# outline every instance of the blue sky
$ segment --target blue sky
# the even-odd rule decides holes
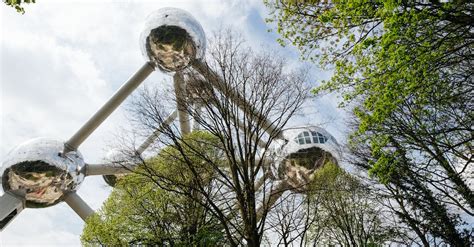
[[[0,161],[16,145],[35,137],[53,137],[64,140],[68,138],[107,100],[109,96],[144,63],[139,47],[139,36],[146,16],[154,10],[164,7],[177,7],[187,10],[200,22],[207,34],[221,27],[231,27],[240,31],[249,44],[255,49],[265,48],[276,50],[289,59],[290,66],[308,66],[299,60],[297,51],[291,47],[283,48],[276,43],[277,34],[266,32],[270,27],[264,21],[268,12],[260,0],[234,1],[104,1],[50,1],[42,0],[26,7],[26,15],[21,15],[2,3],[0,11],[1,17],[0,130]],[[79,238],[84,222],[66,205],[62,203],[53,207],[44,209],[25,209],[0,235],[0,246],[80,246]],[[341,119],[343,113],[336,108],[337,103],[333,95],[328,95],[305,106],[305,114],[292,122],[293,125],[312,124],[322,124],[339,140],[343,135],[344,125]],[[79,148],[88,163],[100,162],[107,152],[107,148],[120,128],[128,126],[125,112],[122,106]],[[87,177],[78,192],[91,207],[98,209],[111,191],[100,177]],[[151,85],[170,77],[156,71],[143,84]],[[312,77],[314,83],[327,78],[330,74],[313,67]]]

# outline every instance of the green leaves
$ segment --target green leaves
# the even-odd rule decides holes
[[[204,164],[210,164],[202,160],[219,162],[221,157],[217,139],[208,133],[201,131],[196,131],[184,137],[183,144],[178,146],[169,146],[163,149],[158,156],[146,161],[145,165],[139,166],[135,172],[126,176],[119,181],[112,193],[98,213],[88,219],[81,238],[83,244],[89,246],[105,245],[110,246],[138,245],[181,246],[214,246],[222,243],[224,236],[219,223],[207,211],[202,205],[198,193],[193,193],[195,186],[208,186],[213,177],[213,173]],[[193,178],[194,171],[201,176],[200,182]],[[187,163],[181,157],[186,157],[191,160]],[[182,151],[186,155],[180,155]],[[189,167],[190,163],[194,167]]]
[[[296,36],[303,36],[294,43],[308,58],[327,68],[334,65],[334,74],[330,80],[322,82],[312,93],[318,94],[326,91],[339,92],[342,96],[341,106],[352,106],[355,126],[350,142],[357,157],[361,159],[359,164],[393,193],[402,208],[409,207],[405,212],[396,211],[418,234],[419,238],[426,246],[430,245],[424,232],[441,237],[447,245],[469,246],[469,233],[460,231],[459,211],[472,215],[474,208],[473,191],[468,188],[465,171],[472,163],[472,147],[474,91],[472,68],[474,61],[473,23],[474,5],[468,2],[356,1],[282,4],[286,1],[278,1],[281,5],[273,10],[274,19],[278,20],[280,33],[284,39],[294,41]],[[454,207],[458,210],[446,210]]]
[[[327,163],[316,172],[314,178],[311,183],[307,200],[315,222],[310,226],[310,234],[315,245],[326,245],[359,246],[382,245],[394,236],[391,235],[392,227],[383,224],[380,215],[381,209],[373,196],[368,189],[356,178],[347,173],[335,164],[331,163]]]
[[[17,12],[23,14],[25,13],[25,11],[22,5],[22,3],[35,3],[35,0],[4,0],[4,3],[8,6],[10,6],[16,9]]]
[[[377,1],[373,2],[355,1],[327,3],[318,2],[308,3],[274,1],[278,4],[270,4],[267,0],[266,5],[273,8],[273,19],[278,21],[278,31],[283,37],[301,50],[304,58],[319,61],[322,66],[335,65],[335,74],[331,80],[323,83],[312,92],[318,93],[324,91],[342,91],[344,100],[343,105],[362,97],[366,97],[365,109],[369,114],[367,119],[362,119],[365,125],[370,125],[374,119],[376,123],[390,115],[400,102],[413,95],[413,90],[417,84],[434,79],[437,72],[432,66],[443,57],[444,52],[433,48],[436,42],[429,41],[438,39],[439,29],[443,29],[443,23],[438,26],[430,24],[440,22],[438,11],[434,12],[428,8],[420,8],[413,6],[402,6],[398,1]],[[443,4],[442,7],[449,8],[453,4]],[[424,94],[415,94],[414,97],[424,97]],[[448,50],[447,46],[442,48]]]

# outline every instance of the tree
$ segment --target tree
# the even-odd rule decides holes
[[[356,127],[351,139],[353,152],[358,158],[356,163],[386,185],[386,191],[398,205],[393,208],[406,225],[411,227],[425,246],[435,243],[436,237],[453,246],[469,246],[472,230],[464,229],[461,213],[471,218],[474,214],[474,193],[468,182],[468,174],[472,168],[473,116],[474,95],[472,70],[474,41],[472,22],[474,6],[471,2],[432,2],[416,1],[406,2],[386,1],[364,2],[357,1],[328,3],[316,1],[311,2],[267,1],[267,5],[274,10],[271,21],[275,21],[282,36],[281,42],[289,41],[300,49],[304,58],[320,62],[322,66],[334,67],[335,73],[331,80],[323,82],[314,92],[337,91],[343,94],[342,105],[353,107]]]
[[[268,216],[268,228],[271,232],[274,244],[288,246],[321,246],[376,246],[403,241],[407,242],[402,229],[390,219],[391,213],[384,205],[385,198],[379,196],[379,193],[373,193],[374,188],[360,179],[351,175],[329,160],[316,171],[313,178],[306,188],[304,195],[290,191],[284,193],[282,201],[275,206]]]
[[[155,182],[158,177],[166,177],[169,184],[187,184],[186,188],[191,188],[195,182],[183,163],[176,155],[177,151],[175,147],[169,146],[161,151],[158,156],[146,161],[147,166],[141,166],[132,174],[121,179],[100,211],[87,220],[85,229],[81,238],[83,245],[105,245],[109,246],[137,245],[208,246],[222,245],[225,241],[222,228],[216,218],[206,210],[205,206],[201,205],[207,203],[195,193],[189,190],[183,191],[181,186],[170,187],[166,185],[167,190],[157,187]],[[185,137],[188,143],[216,161],[220,159],[216,139],[205,132],[195,132]],[[205,166],[198,166],[204,162],[198,157],[194,157],[188,156],[200,171],[201,180],[211,190],[213,175]]]
[[[15,8],[18,13],[24,14],[25,12],[24,8],[23,8],[22,4],[26,3],[30,4],[31,3],[35,3],[35,0],[5,0],[4,3],[8,6]]]
[[[315,177],[311,185],[309,199],[313,202],[308,204],[315,220],[310,229],[310,238],[315,245],[321,244],[328,245],[357,246],[382,245],[388,241],[396,239],[395,231],[396,227],[388,225],[389,222],[384,221],[384,209],[376,199],[376,195],[372,194],[370,189],[359,180],[344,171],[343,169],[332,163],[328,163],[315,173]]]
[[[261,243],[267,214],[272,208],[265,203],[270,195],[258,191],[258,183],[269,170],[276,157],[272,151],[274,146],[278,146],[277,140],[282,138],[282,131],[287,122],[298,110],[308,96],[309,88],[305,87],[306,75],[305,70],[289,70],[284,59],[270,52],[256,52],[245,46],[244,42],[230,31],[217,32],[211,44],[210,51],[206,62],[194,61],[191,67],[174,75],[175,80],[186,80],[186,87],[178,96],[185,99],[176,101],[179,114],[191,116],[195,125],[216,138],[222,151],[219,162],[209,158],[206,153],[192,147],[180,133],[180,129],[175,125],[165,125],[162,129],[159,141],[165,145],[172,145],[177,151],[176,155],[185,165],[181,170],[187,170],[193,184],[177,183],[166,176],[155,176],[152,170],[144,169],[144,176],[150,177],[157,186],[169,191],[179,190],[184,191],[191,190],[197,194],[202,206],[218,220],[224,231],[227,243],[231,246],[237,246],[243,242],[250,246],[257,246]],[[144,90],[132,107],[132,117],[143,128],[152,131],[160,128],[169,115],[164,110],[162,94],[152,90]],[[203,184],[201,174],[190,157],[199,157],[216,177],[211,190]],[[262,191],[266,191],[273,184],[267,180],[263,185]],[[147,168],[147,162],[142,165]],[[191,196],[192,201],[197,197]]]
[[[275,204],[275,207],[269,212],[267,221],[268,229],[266,233],[267,238],[274,240],[267,243],[270,245],[276,245],[293,246],[297,245],[301,246],[305,246],[309,245],[310,241],[308,238],[308,232],[317,218],[312,213],[309,207],[309,205],[312,201],[304,194],[287,191],[282,196],[281,202]]]

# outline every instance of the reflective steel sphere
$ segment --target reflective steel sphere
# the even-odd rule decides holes
[[[277,174],[278,179],[285,179],[295,192],[302,192],[306,189],[306,185],[314,178],[314,172],[328,162],[337,164],[340,157],[340,149],[339,145],[333,136],[323,129],[318,127],[304,127],[284,131],[283,134],[288,141],[282,148],[278,163]]]
[[[64,147],[64,142],[52,139],[44,138],[37,138],[24,143],[13,149],[7,156],[0,169],[0,174],[4,191],[19,190],[24,190],[26,194],[26,207],[35,208],[40,208],[52,206],[62,201],[65,194],[76,190],[85,177],[84,170],[85,164],[81,154],[76,151],[61,155]]]
[[[140,40],[142,52],[146,59],[154,64],[161,70],[165,72],[172,72],[179,71],[187,67],[192,60],[202,58],[204,55],[206,42],[204,32],[201,26],[194,17],[193,17],[186,11],[174,8],[164,8],[156,11],[149,15],[146,21],[144,30],[141,34]]]
[[[118,181],[119,180],[126,175],[122,174],[117,174],[115,175],[104,175],[102,176],[107,185],[112,186],[110,187],[115,187]]]
[[[129,162],[130,158],[127,158],[125,154],[121,151],[118,149],[113,149],[108,152],[107,153],[104,161],[107,163],[111,164],[112,166],[115,165],[119,166],[124,165]],[[128,174],[115,174],[113,175],[104,175],[102,176],[104,180],[109,186],[114,187],[115,187],[118,181],[122,178],[126,176]]]

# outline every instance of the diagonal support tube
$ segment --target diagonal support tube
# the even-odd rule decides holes
[[[140,145],[136,151],[137,154],[139,155],[143,153],[159,136],[162,133],[164,128],[168,125],[169,125],[176,119],[178,115],[178,111],[176,110],[169,115],[165,121],[161,123],[159,127]]]
[[[258,146],[262,148],[266,148],[266,143],[260,139],[259,140],[255,134],[252,138],[254,142],[256,142]],[[243,131],[245,130],[244,123],[240,120],[237,119],[238,123],[237,123],[239,128]],[[248,135],[249,135],[249,133],[245,133]]]
[[[134,169],[135,165],[131,164],[127,165],[121,164],[107,163],[105,164],[86,164],[85,172],[86,176],[101,175],[108,175],[123,174],[130,173]],[[165,121],[163,121],[157,129],[138,147],[136,151],[136,155],[141,155],[151,144],[155,142],[155,141],[163,131],[166,126],[171,124],[177,118],[178,114],[177,109],[169,115]]]
[[[283,140],[284,138],[281,131],[277,131],[275,126],[264,116],[260,113],[251,105],[247,102],[243,96],[239,94],[236,90],[228,87],[217,74],[213,71],[203,62],[197,59],[193,64],[193,68],[203,76],[211,83],[214,88],[215,88],[221,93],[228,97],[237,104],[240,109],[249,117],[255,119],[263,119],[263,129],[269,134],[276,134],[276,137]]]
[[[78,148],[101,123],[123,102],[154,70],[154,67],[149,63],[145,63],[128,81],[124,83],[110,99],[87,121],[65,144],[64,153],[71,151],[77,150]]]
[[[93,214],[95,213],[80,196],[75,192],[71,192],[65,196],[64,201],[81,217],[84,221]]]

